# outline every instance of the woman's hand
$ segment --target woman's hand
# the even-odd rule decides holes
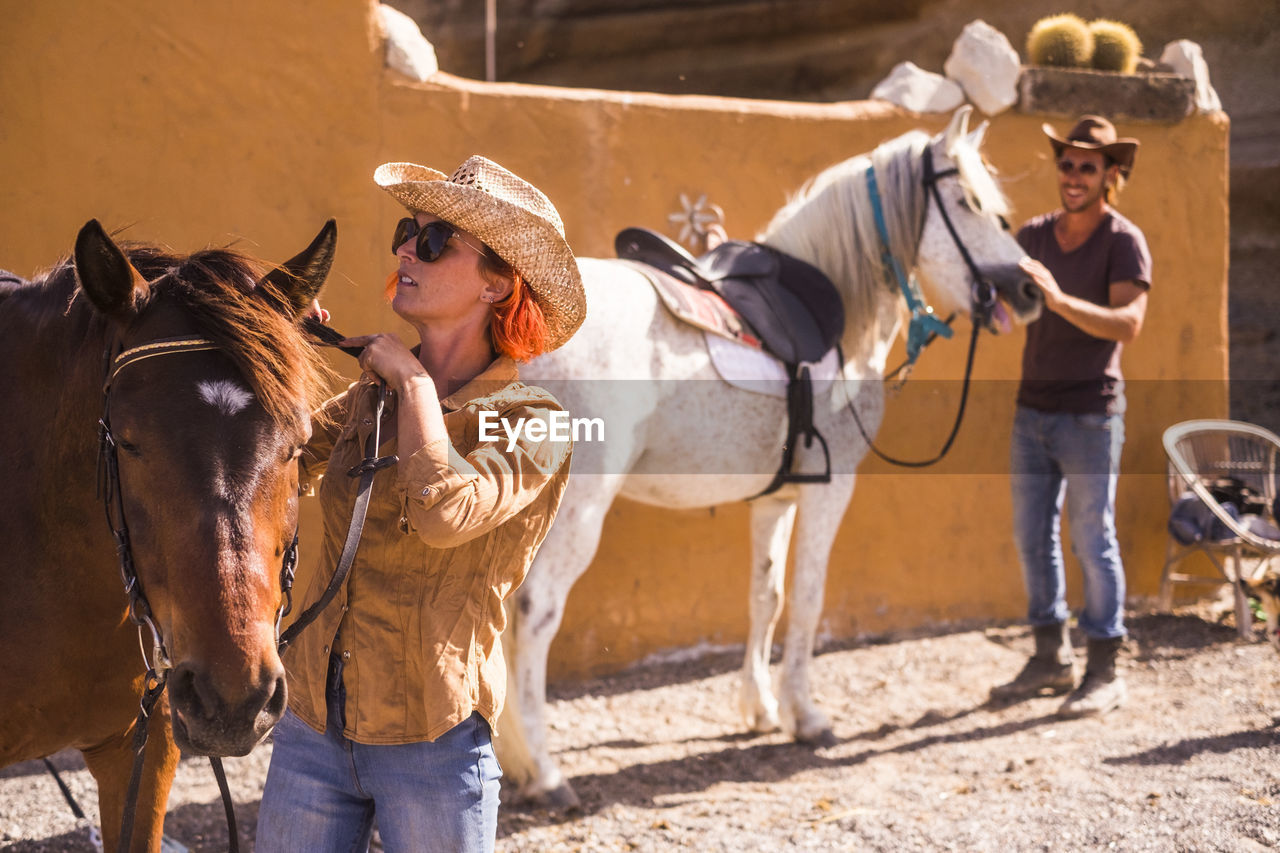
[[[341,342],[341,346],[364,347],[358,360],[362,370],[385,381],[392,390],[401,391],[408,380],[414,377],[429,377],[426,370],[409,348],[393,333],[383,333],[370,335],[350,337]]]
[[[310,307],[304,316],[314,318],[323,323],[327,323],[331,316],[329,312],[321,307],[317,299],[313,299]]]

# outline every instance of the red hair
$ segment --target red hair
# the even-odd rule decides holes
[[[518,271],[511,270],[512,292],[506,299],[493,304],[493,315],[489,325],[494,349],[518,362],[527,361],[545,352],[548,337],[545,316],[533,293]]]

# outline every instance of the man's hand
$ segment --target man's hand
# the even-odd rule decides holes
[[[1044,295],[1046,308],[1088,334],[1101,339],[1128,342],[1137,337],[1142,327],[1147,299],[1146,289],[1134,281],[1113,282],[1109,287],[1109,305],[1101,305],[1064,293],[1049,270],[1041,263],[1029,257],[1020,262],[1019,267],[1029,275]]]
[[[1019,263],[1019,267],[1030,276],[1035,284],[1040,288],[1045,300],[1045,307],[1056,312],[1062,301],[1063,293],[1051,272],[1041,262],[1029,257],[1024,257]]]

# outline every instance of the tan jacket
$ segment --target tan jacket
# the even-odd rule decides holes
[[[376,475],[359,549],[342,591],[285,653],[290,707],[304,721],[321,732],[327,724],[325,689],[330,649],[336,649],[344,658],[346,737],[365,744],[396,744],[435,739],[477,711],[493,726],[504,702],[506,670],[499,637],[506,624],[502,603],[521,582],[556,513],[568,476],[571,444],[562,440],[531,441],[523,434],[511,451],[501,425],[489,430],[499,441],[480,442],[480,413],[490,411],[514,423],[519,418],[549,419],[561,407],[547,391],[520,383],[514,361],[501,357],[467,385],[441,402],[450,442],[437,441]],[[358,480],[345,473],[362,459],[376,404],[376,385],[364,379],[324,405],[333,423],[327,430],[318,424],[304,454],[304,479],[328,471],[319,486],[324,532],[318,569],[311,578],[299,578],[293,613],[298,614],[320,597],[332,574],[349,527]],[[390,397],[383,420],[395,422],[395,400]],[[395,439],[382,443],[381,454],[396,453]]]

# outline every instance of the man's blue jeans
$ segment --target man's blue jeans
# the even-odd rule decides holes
[[[259,812],[255,849],[261,853],[331,853],[368,850],[375,814],[384,849],[390,853],[429,851],[457,853],[495,849],[501,771],[492,747],[488,723],[477,713],[434,741],[395,745],[370,745],[353,742],[342,735],[342,693],[329,690],[329,726],[323,734],[316,732],[288,710],[275,730],[272,755]]]
[[[1069,618],[1061,541],[1061,521],[1065,495],[1074,553],[1083,570],[1085,605],[1078,623],[1088,638],[1101,639],[1125,636],[1123,617],[1125,578],[1116,535],[1115,497],[1124,432],[1123,415],[1047,413],[1019,406],[1014,419],[1011,452],[1011,471],[1014,531],[1028,598],[1028,620],[1034,627],[1064,622]]]

